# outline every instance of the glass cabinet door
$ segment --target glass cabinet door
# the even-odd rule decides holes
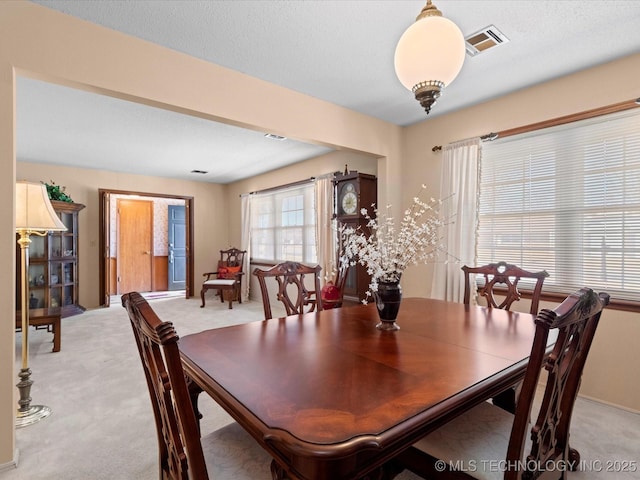
[[[46,236],[31,235],[30,238],[31,242],[29,245],[29,260],[42,259],[46,257],[46,250],[45,245],[47,240]]]
[[[44,236],[40,236],[35,234],[30,236],[29,252],[28,256],[29,264],[27,276],[29,291],[27,298],[30,309],[41,308],[60,308],[62,317],[81,313],[85,308],[79,305],[78,282],[78,214],[85,206],[80,204],[52,201],[52,205],[67,230],[62,232],[52,232]],[[21,250],[16,243],[17,266],[16,277],[16,305],[21,308]]]

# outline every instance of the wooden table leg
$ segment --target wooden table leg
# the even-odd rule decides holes
[[[61,317],[57,315],[54,319],[52,323],[53,343],[53,347],[52,352],[59,352],[61,348]]]

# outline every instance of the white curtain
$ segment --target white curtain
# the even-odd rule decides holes
[[[241,293],[243,301],[248,301],[249,297],[251,280],[250,263],[251,252],[250,249],[251,245],[250,238],[251,216],[251,197],[248,193],[241,196],[241,225],[242,229],[241,236],[241,244],[240,249],[246,251],[243,264],[242,270],[244,273],[244,277],[242,281],[242,289]]]
[[[333,174],[325,176],[316,178],[315,183],[316,228],[316,232],[317,260],[322,269],[321,275],[325,282],[333,279],[336,268],[336,247],[337,241],[334,216]]]
[[[464,294],[464,277],[461,267],[465,265],[475,265],[478,216],[478,204],[481,150],[481,141],[478,137],[448,145],[443,148],[443,159],[441,183],[442,213],[447,224],[444,228],[444,240],[448,258],[442,258],[435,265],[431,296],[438,299],[462,303]]]

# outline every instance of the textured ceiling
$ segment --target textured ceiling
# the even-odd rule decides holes
[[[424,1],[311,0],[231,1],[116,1],[55,0],[34,2],[60,11],[262,79],[400,125],[409,125],[427,118],[418,104],[398,81],[393,70],[393,53],[398,39],[424,5]],[[18,158],[129,171],[152,168],[161,175],[225,183],[324,153],[327,149],[288,140],[283,142],[266,141],[262,134],[30,80],[20,79],[18,105]],[[511,42],[467,59],[458,78],[448,87],[431,111],[430,118],[494,98],[506,93],[640,51],[640,1],[475,1],[435,0],[436,6],[468,35],[493,23]],[[46,129],[51,111],[57,112],[56,120],[65,126],[49,133]],[[61,114],[54,97],[61,96],[76,106]],[[216,173],[196,178],[182,170],[187,167]],[[231,157],[234,161],[233,172],[223,165]],[[88,113],[93,111],[92,128],[86,127]],[[72,133],[77,128],[85,131],[86,139]],[[25,98],[39,95],[39,102],[30,102]]]

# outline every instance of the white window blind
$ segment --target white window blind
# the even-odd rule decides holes
[[[251,200],[251,229],[250,233],[252,261],[276,262],[289,261],[295,261],[309,263],[317,263],[315,228],[314,183],[308,184],[255,194]]]
[[[551,276],[545,280],[543,291],[570,293],[584,286],[609,293],[614,299],[640,301],[640,114],[636,109],[537,131],[484,144],[481,170],[478,245],[478,265],[503,260],[531,271],[547,270]]]

